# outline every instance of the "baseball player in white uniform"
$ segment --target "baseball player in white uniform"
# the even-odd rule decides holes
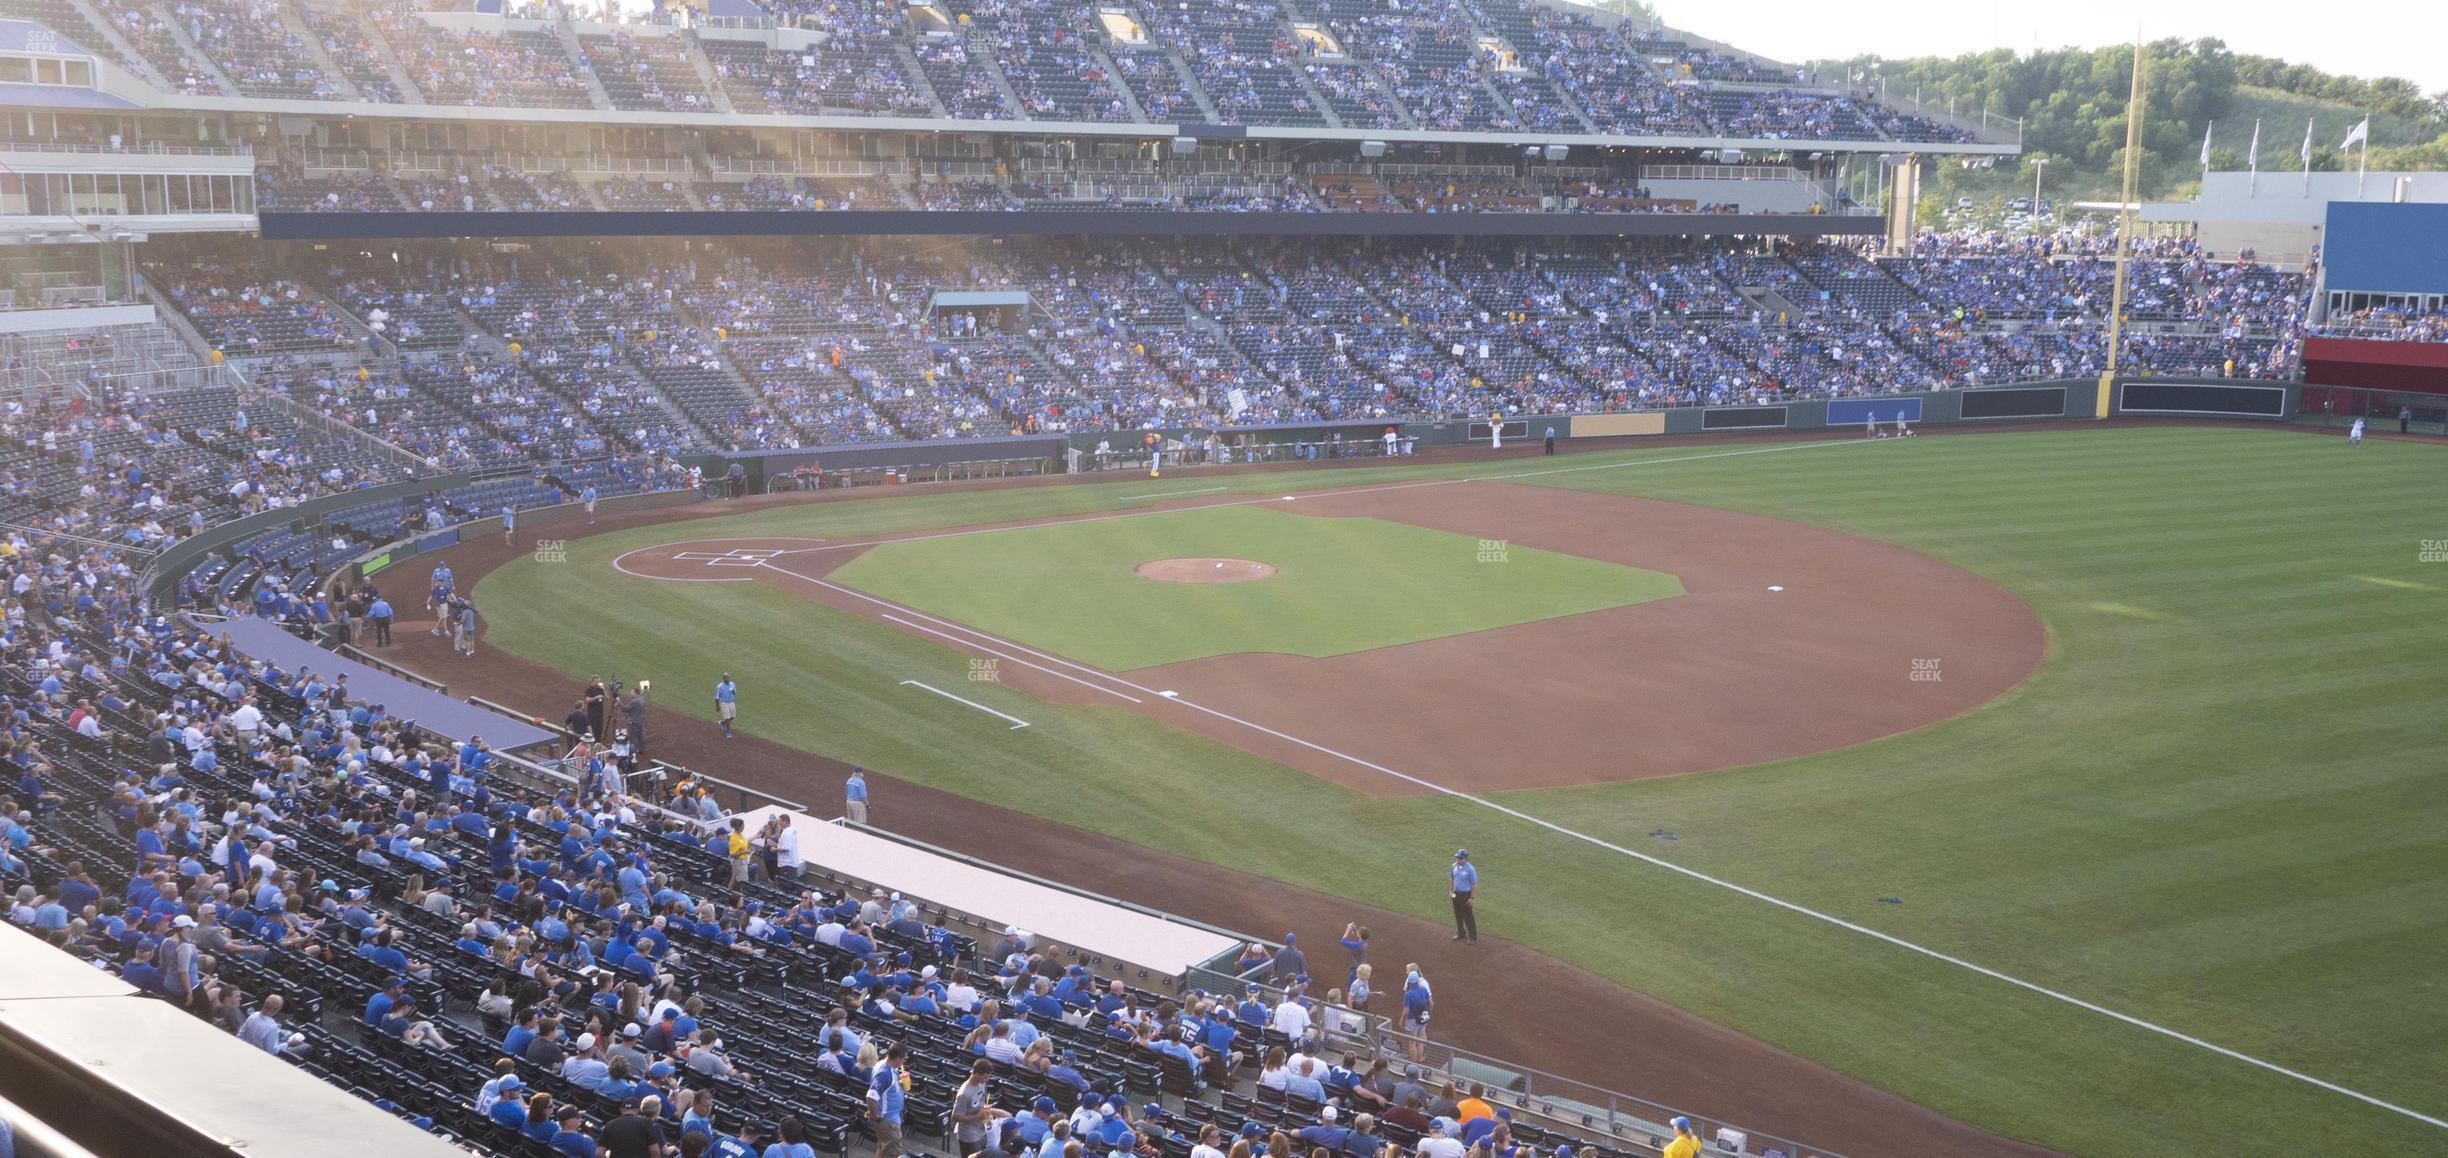
[[[2349,438],[2350,445],[2357,446],[2362,444],[2365,427],[2365,419],[2357,417],[2350,427]]]

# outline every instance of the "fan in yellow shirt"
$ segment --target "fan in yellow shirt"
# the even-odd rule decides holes
[[[1684,1116],[1676,1116],[1670,1123],[1675,1131],[1675,1136],[1662,1150],[1663,1158],[1697,1158],[1701,1153],[1701,1142],[1693,1131],[1691,1120]]]

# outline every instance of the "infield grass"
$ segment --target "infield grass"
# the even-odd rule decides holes
[[[1542,462],[1215,479],[1249,494],[1350,487],[1380,480],[1567,469],[1518,481],[1606,490],[1800,519],[1900,543],[1983,573],[2033,605],[2051,633],[2050,658],[2022,688],[1965,716],[1871,745],[1718,774],[1503,795],[1506,805],[2430,1114],[2448,1113],[2448,762],[2440,748],[2448,707],[2448,564],[2419,562],[2424,541],[2448,539],[2435,497],[2448,448],[2255,430],[2119,428],[1735,449],[1675,446]],[[820,505],[576,540],[564,567],[519,560],[483,581],[492,642],[563,670],[645,674],[678,687],[738,670],[752,731],[967,795],[1218,864],[1437,919],[1443,857],[1465,836],[1488,883],[1487,928],[1981,1126],[2081,1154],[2448,1153],[2447,1131],[1443,797],[1366,797],[1122,711],[1051,705],[987,684],[963,692],[1036,724],[1015,744],[996,719],[894,687],[899,678],[960,678],[966,655],[760,584],[664,584],[617,575],[608,560],[628,548],[727,533],[851,537],[1130,506],[1146,489],[1098,485]],[[1217,784],[1269,805],[1210,823]]]
[[[1268,505],[1187,509],[1137,517],[1025,527],[989,534],[892,542],[871,548],[830,575],[836,582],[1112,672],[1246,651],[1325,657],[1682,595],[1673,576],[1597,560],[1484,542],[1448,532],[1371,518],[1326,518],[1289,513]],[[1134,573],[1141,562],[1184,558],[1244,559],[1274,565],[1278,573],[1263,580],[1215,584],[1159,582]]]

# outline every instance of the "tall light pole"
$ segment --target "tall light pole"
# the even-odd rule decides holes
[[[2115,377],[2120,363],[2123,314],[2127,300],[2128,280],[2139,175],[2146,87],[2145,78],[2148,48],[2137,32],[2131,89],[2129,97],[2123,179],[2119,213],[2105,369],[2100,373],[2095,418],[2109,418]]]
[[[2035,168],[2034,193],[2029,208],[2029,215],[2035,233],[2039,231],[2039,218],[2041,210],[2041,180],[2049,159],[2044,156],[2034,158],[2033,163]]]

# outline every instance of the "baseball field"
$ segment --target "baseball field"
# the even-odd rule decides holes
[[[1422,961],[1457,1043],[1848,1152],[2448,1153],[2448,991],[2448,759],[2442,759],[2448,576],[2434,494],[2448,447],[2277,430],[2148,426],[1863,440],[1688,445],[1375,468],[1247,473],[721,506],[614,521],[549,558],[468,544],[488,654],[451,682],[557,719],[588,673],[652,679],[683,760],[830,811],[846,760],[879,772],[878,823],[1105,891],[1260,933],[1330,943],[1345,913],[1380,923],[1380,962]],[[1459,844],[1482,866],[1484,946],[1444,943],[1442,865]],[[740,680],[741,744],[709,739],[707,687],[725,670]]]

